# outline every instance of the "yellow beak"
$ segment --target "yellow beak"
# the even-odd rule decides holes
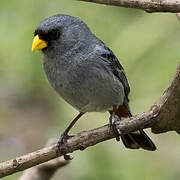
[[[40,37],[37,35],[36,35],[33,40],[32,47],[32,51],[37,50],[41,50],[46,47],[47,47],[47,42],[38,38]]]

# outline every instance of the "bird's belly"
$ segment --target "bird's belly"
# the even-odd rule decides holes
[[[88,85],[81,83],[77,83],[77,80],[73,83],[67,83],[67,80],[66,83],[58,83],[62,85],[57,85],[56,84],[55,89],[64,100],[70,104],[76,109],[81,112],[102,112],[112,108],[113,105],[120,105],[123,103],[124,95],[124,91],[122,87],[118,87],[118,91],[116,88],[110,87],[106,85],[104,87],[98,88],[97,83],[93,83],[89,82]]]
[[[116,102],[117,98],[116,100],[110,100],[107,98],[102,98],[102,95],[101,98],[99,94],[97,94],[94,96],[90,94],[91,96],[88,97],[86,93],[82,92],[83,93],[79,93],[79,90],[76,94],[76,91],[73,91],[73,93],[68,93],[69,90],[58,90],[59,95],[68,103],[70,104],[76,109],[80,112],[102,112],[107,111],[107,110],[112,108],[114,104],[115,105],[119,105],[122,104],[121,101]]]
[[[81,112],[98,112],[105,111],[111,108],[115,105],[122,105],[124,98],[124,90],[123,86],[120,81],[111,74],[106,73],[108,72],[103,72],[103,68],[100,73],[98,70],[94,70],[94,68],[91,70],[87,68],[85,72],[81,70],[77,70],[65,71],[62,69],[52,71],[52,68],[48,70],[46,65],[45,67],[45,71],[48,79],[51,85],[65,101],[72,105],[76,109]]]

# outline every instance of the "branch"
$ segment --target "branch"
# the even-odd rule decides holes
[[[48,147],[42,149],[11,160],[4,162],[0,164],[0,177],[4,177],[14,173],[17,172],[22,171],[26,169],[37,165],[50,160],[58,157],[61,156],[66,153],[72,153],[73,151],[92,146],[104,141],[111,139],[115,137],[112,131],[109,131],[108,125],[105,125],[105,126],[95,129],[89,131],[85,131],[75,135],[75,136],[71,137],[63,147],[61,147],[61,152],[60,150],[57,154],[57,146],[55,145]],[[155,121],[154,117],[157,115],[152,112],[154,111],[150,111],[145,113],[144,113],[127,119],[123,121],[118,122],[117,126],[123,134],[131,132],[140,129],[138,128],[142,128],[151,127],[149,126],[155,122]]]
[[[125,134],[141,129],[148,128],[152,128],[153,133],[161,133],[173,130],[180,133],[180,84],[180,65],[179,65],[176,73],[172,81],[169,86],[165,91],[158,101],[152,106],[150,110],[141,114],[133,116],[134,117],[127,118],[121,121],[117,122],[117,128],[120,130],[121,134]],[[95,129],[79,133],[69,139],[68,139],[67,143],[62,146],[60,151],[57,154],[57,149],[55,145],[48,147],[42,149],[14,159],[4,162],[0,164],[0,178],[26,169],[31,167],[61,156],[66,153],[71,153],[74,151],[92,146],[104,141],[111,139],[115,137],[111,129],[110,131],[107,124],[105,126]]]
[[[155,12],[169,12],[176,13],[180,12],[180,0],[78,0],[81,1],[96,3],[109,5],[118,6],[129,8],[135,8],[143,10],[150,13]]]
[[[55,173],[59,168],[63,167],[69,163],[69,161],[64,160],[63,156],[56,158],[47,162],[43,163],[42,164],[31,168],[26,170],[20,178],[19,180],[50,180],[50,179]],[[50,139],[47,144],[46,147],[51,146],[49,145],[55,144],[55,139]]]
[[[155,133],[161,133],[169,131],[175,131],[180,134],[180,64],[177,69],[176,73],[172,81],[168,87],[160,98],[155,105],[157,107],[159,107],[159,114],[157,117],[157,122],[156,124],[152,126],[152,132]]]

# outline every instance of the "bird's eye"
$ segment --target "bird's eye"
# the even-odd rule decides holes
[[[60,34],[59,30],[56,30],[55,29],[51,30],[48,34],[48,35],[51,40],[55,40],[59,38]]]
[[[40,39],[46,40],[42,37],[44,37],[44,35],[43,31],[39,30],[35,30],[34,35],[34,36],[38,35]]]

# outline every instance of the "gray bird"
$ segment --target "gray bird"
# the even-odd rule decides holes
[[[42,50],[44,56],[43,59],[43,64],[46,75],[51,85],[63,99],[79,111],[78,115],[65,130],[62,134],[59,143],[62,144],[66,142],[68,138],[68,133],[79,118],[86,112],[102,112],[109,111],[110,115],[109,122],[110,127],[114,132],[118,141],[119,139],[119,133],[117,127],[116,129],[115,121],[123,117],[131,117],[132,115],[129,106],[129,101],[128,97],[130,89],[123,67],[110,49],[90,31],[87,25],[78,18],[67,15],[55,15],[46,19],[40,23],[35,31],[34,38],[32,46],[32,50]],[[142,129],[138,131],[121,136],[122,141],[127,148],[136,149],[142,148],[146,150],[154,151],[156,148],[154,144]]]

